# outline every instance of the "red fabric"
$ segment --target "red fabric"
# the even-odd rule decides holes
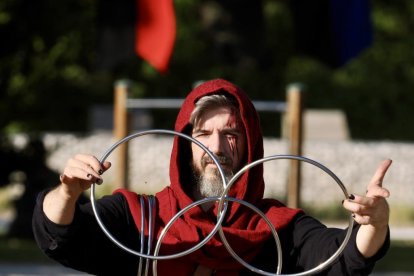
[[[260,128],[258,115],[248,97],[240,88],[225,80],[219,79],[203,83],[192,91],[184,102],[177,118],[175,131],[189,133],[189,118],[195,103],[202,96],[220,91],[233,95],[238,101],[243,123],[245,127],[248,147],[247,152],[247,163],[263,157],[263,139]],[[226,237],[235,252],[246,261],[252,260],[266,241],[273,238],[269,228],[259,215],[243,206],[235,203],[229,206],[223,226]],[[170,164],[170,186],[156,194],[158,210],[156,225],[156,232],[159,234],[165,224],[178,212],[193,201],[186,192],[190,184],[187,179],[189,169],[185,166],[190,160],[184,160],[189,157],[184,154],[189,152],[189,144],[180,142],[181,138],[176,137],[174,141]],[[189,275],[200,264],[215,269],[217,275],[236,275],[241,266],[227,251],[217,235],[199,250],[183,258],[159,262],[158,267],[159,275],[169,275],[173,269],[177,275]],[[281,203],[272,199],[263,199],[264,188],[263,173],[263,165],[258,165],[245,173],[231,188],[229,195],[252,203],[263,211],[275,227],[279,230],[285,227],[300,210],[287,208]],[[215,215],[217,206],[211,213],[206,213],[198,206],[191,209],[175,222],[165,236],[160,255],[177,253],[194,245],[203,239],[214,227],[216,219]],[[132,196],[127,196],[129,206],[137,205]],[[123,190],[124,195],[131,193]],[[136,211],[134,215],[141,215]]]
[[[135,32],[135,49],[136,53],[161,72],[164,73],[168,70],[168,65],[173,52],[176,32],[176,24],[173,0],[137,0],[137,18]]]

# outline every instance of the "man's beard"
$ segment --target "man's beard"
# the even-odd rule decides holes
[[[195,183],[194,188],[194,194],[203,197],[208,197],[221,196],[225,189],[223,183],[220,173],[219,169],[215,167],[213,168],[206,168],[208,164],[214,161],[207,155],[202,158],[201,163],[202,170],[195,167],[193,163],[192,164],[193,174]],[[233,176],[234,174],[230,168],[232,167],[232,160],[224,156],[221,155],[216,157],[220,164],[226,166],[222,166],[223,172],[227,183]]]
[[[198,177],[196,177],[196,189],[199,194],[204,197],[208,197],[221,196],[225,188],[224,189],[222,178],[220,174],[218,169],[214,169],[213,173],[208,175],[208,176],[203,173],[202,174],[198,174]],[[230,171],[224,171],[226,182],[230,180],[233,175],[234,174]]]
[[[221,196],[225,188],[224,189],[222,178],[218,169],[219,168],[208,168],[209,172],[206,174],[205,172],[207,164],[211,159],[209,156],[205,156],[202,161],[202,166],[204,170],[202,172],[193,165],[192,166],[195,183],[194,190],[194,194],[203,197],[208,197]],[[231,167],[231,160],[227,158],[222,156],[218,156],[218,160],[219,160],[221,164],[225,164],[227,169],[222,166],[225,178],[227,182],[232,178],[234,174],[232,170],[227,167]]]

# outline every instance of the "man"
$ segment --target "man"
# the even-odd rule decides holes
[[[102,183],[102,173],[111,167],[109,161],[102,164],[94,157],[89,155],[78,155],[68,161],[61,178],[61,185],[40,195],[34,214],[34,231],[38,244],[45,253],[63,264],[92,274],[105,275],[137,275],[138,258],[120,249],[107,238],[98,227],[89,204],[78,205],[77,199],[93,182]],[[175,130],[190,135],[202,143],[219,158],[227,179],[246,164],[263,157],[263,139],[258,116],[251,102],[243,91],[232,83],[218,79],[203,83],[194,89],[185,100],[177,118]],[[241,176],[230,190],[229,196],[250,202],[262,210],[276,228],[282,244],[284,274],[308,270],[323,262],[335,252],[345,236],[345,230],[327,228],[316,220],[306,215],[300,210],[288,208],[276,200],[264,198],[263,166],[256,166]],[[367,189],[366,195],[353,195],[343,202],[343,206],[354,214],[356,223],[351,238],[342,255],[333,265],[321,273],[328,275],[365,275],[371,272],[375,263],[385,254],[389,246],[389,232],[388,227],[389,209],[385,199],[390,193],[382,187],[382,180],[392,161],[386,159],[379,167]],[[165,226],[176,213],[196,200],[209,196],[221,195],[223,188],[217,168],[208,155],[195,145],[182,138],[175,137],[170,163],[170,186],[156,194],[156,209],[154,234],[158,237]],[[256,213],[237,203],[230,203],[223,224],[223,230],[228,241],[237,254],[252,265],[266,271],[275,271],[277,254],[271,230]],[[236,261],[227,251],[217,234],[199,250],[180,258],[158,261],[157,269],[158,275],[247,275],[251,273]],[[135,250],[139,250],[140,214],[139,196],[129,191],[121,190],[99,200],[97,204],[103,222],[120,242]],[[168,255],[178,253],[195,245],[211,232],[216,222],[217,203],[193,207],[174,223],[165,236],[159,255]]]

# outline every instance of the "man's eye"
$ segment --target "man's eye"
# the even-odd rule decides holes
[[[237,134],[226,134],[226,136],[228,139],[232,139],[237,138]]]
[[[194,138],[198,138],[207,136],[207,133],[195,133],[197,134],[193,134],[193,136]]]

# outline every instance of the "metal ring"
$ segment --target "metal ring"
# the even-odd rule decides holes
[[[143,254],[144,252],[145,246],[144,241],[145,243],[145,204],[143,196],[140,196],[139,198],[141,210],[141,218],[140,241],[140,253]],[[143,257],[139,257],[138,274],[139,275],[143,274],[142,273],[142,269]]]
[[[153,232],[155,228],[155,212],[156,208],[155,203],[156,205],[154,196],[150,195],[149,197],[148,195],[149,215],[148,225],[149,229],[148,238],[147,251],[147,255],[150,255],[153,239],[154,234]],[[146,257],[145,272],[144,276],[148,275],[149,268],[149,264],[150,260]]]
[[[268,161],[282,159],[288,159],[302,161],[313,165],[317,167],[322,170],[334,179],[343,191],[345,198],[350,197],[345,187],[341,181],[333,172],[323,165],[311,159],[300,156],[290,155],[273,155],[255,161],[245,166],[240,170],[231,178],[222,194],[219,201],[218,208],[218,216],[220,216],[220,212],[226,199],[223,195],[227,195],[230,188],[243,173],[248,170],[257,165]],[[349,218],[349,224],[347,232],[345,237],[341,245],[333,255],[324,262],[318,265],[312,269],[299,273],[293,274],[284,274],[287,275],[311,275],[319,272],[323,270],[329,266],[341,254],[348,242],[352,233],[353,220],[352,213]],[[228,251],[232,254],[232,256],[238,260],[241,258],[236,254],[234,252],[224,236],[221,232],[219,232],[223,243]],[[275,275],[267,272],[264,272],[248,264],[243,261],[241,264],[252,271],[264,275]]]
[[[137,256],[147,258],[153,260],[160,260],[171,259],[181,257],[191,253],[202,247],[219,229],[224,218],[224,215],[227,209],[227,203],[221,212],[224,214],[218,219],[216,224],[212,231],[208,236],[193,247],[185,251],[170,255],[158,256],[140,253],[124,245],[115,238],[107,229],[103,223],[97,211],[95,193],[95,182],[91,186],[90,198],[92,206],[93,212],[101,229],[111,241],[115,243],[117,246],[130,253]],[[106,159],[118,146],[135,138],[138,137],[150,134],[167,134],[179,136],[197,145],[201,148],[211,157],[218,169],[223,183],[223,187],[226,188],[226,180],[225,175],[219,161],[218,161],[213,153],[201,143],[197,140],[189,136],[179,132],[169,130],[155,129],[140,132],[130,135],[113,144],[104,154],[100,159],[100,163],[103,163]]]
[[[222,231],[221,224],[224,219],[227,208],[227,201],[236,201],[247,206],[261,215],[268,224],[271,229],[276,241],[278,253],[278,265],[277,272],[279,275],[281,268],[281,253],[280,242],[274,227],[261,212],[261,211],[254,206],[242,200],[227,197],[228,192],[231,187],[242,174],[247,170],[257,165],[268,161],[280,159],[289,159],[307,162],[321,169],[333,178],[341,188],[346,198],[348,198],[348,193],[345,187],[337,176],[325,166],[313,160],[301,156],[285,155],[274,155],[258,160],[247,165],[237,172],[227,184],[223,171],[219,163],[213,154],[202,144],[193,138],[184,134],[178,132],[167,130],[151,130],[141,132],[128,136],[116,143],[110,148],[106,152],[99,162],[103,163],[112,151],[120,145],[134,138],[149,134],[168,134],[177,135],[190,141],[196,144],[204,150],[214,161],[219,171],[222,178],[223,185],[225,189],[220,197],[207,198],[194,202],[183,209],[173,217],[162,231],[155,250],[154,255],[140,253],[129,248],[122,244],[113,237],[103,224],[96,209],[95,198],[95,182],[91,187],[91,198],[92,208],[99,225],[105,234],[118,246],[128,252],[139,257],[154,260],[153,265],[156,274],[156,261],[181,257],[191,253],[200,248],[212,238],[218,231],[226,248],[233,257],[246,267],[252,271],[264,275],[274,275],[256,268],[244,262],[232,249],[228,243]],[[212,201],[218,201],[219,201],[218,207],[217,222],[212,231],[204,239],[188,250],[171,255],[157,256],[163,238],[166,233],[173,223],[185,212],[197,205]],[[310,275],[322,271],[327,267],[341,254],[349,240],[352,232],[353,219],[350,215],[348,230],[342,244],[334,254],[324,262],[312,269],[296,274],[285,274],[288,275]]]
[[[151,252],[152,243],[153,239],[153,231],[155,226],[154,222],[155,208],[155,200],[153,195],[147,196],[148,208],[148,229],[147,250],[148,256]],[[141,213],[141,230],[140,235],[141,237],[140,242],[141,244],[140,253],[143,254],[145,247],[145,225],[144,227],[145,219],[145,200],[143,195],[140,195]],[[148,275],[149,263],[150,260],[147,258],[139,257],[138,276],[144,275],[144,276]],[[142,273],[143,267],[143,259],[145,259],[144,273]]]
[[[237,202],[251,209],[260,215],[265,221],[268,225],[275,239],[277,247],[278,257],[278,265],[277,270],[279,274],[282,268],[282,252],[280,240],[274,226],[273,225],[262,211],[252,204],[249,203],[240,199],[235,198],[226,196],[224,200],[227,201],[232,201]],[[169,222],[164,228],[159,238],[156,246],[154,250],[155,257],[158,253],[164,236],[169,229],[172,225],[179,217],[192,208],[198,205],[213,201],[219,201],[223,197],[208,197],[194,202],[178,212]],[[157,263],[156,259],[153,263],[153,272],[155,276],[157,275],[157,268],[156,270]],[[245,262],[236,255],[231,254],[240,262]],[[219,230],[220,234],[222,231],[221,224]],[[230,247],[226,249],[228,249],[230,253],[231,248]],[[221,217],[224,217],[223,212]],[[220,221],[219,217],[217,221]],[[270,274],[274,276],[274,273]]]

